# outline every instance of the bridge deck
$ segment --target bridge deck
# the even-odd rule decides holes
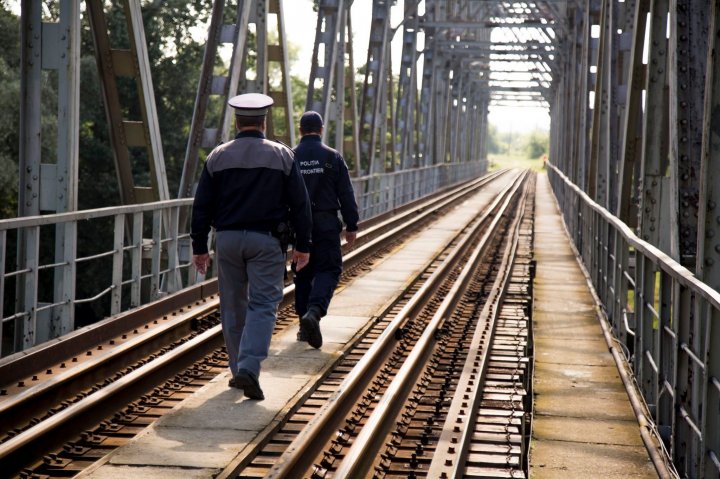
[[[546,175],[538,175],[536,196],[535,240],[536,277],[534,291],[534,336],[535,340],[534,419],[530,463],[530,477],[538,479],[554,477],[591,478],[624,478],[657,477],[641,439],[637,423],[624,388],[598,322],[597,307],[571,248]]]
[[[241,391],[227,387],[229,373],[222,374],[130,442],[107,457],[104,464],[87,470],[79,477],[104,478],[139,478],[214,477],[226,468],[243,461],[297,400],[306,395],[317,380],[332,366],[347,343],[375,316],[380,314],[394,297],[405,289],[409,281],[426,267],[454,235],[491,201],[504,182],[498,181],[489,185],[380,262],[367,274],[354,281],[337,293],[322,324],[324,344],[320,352],[296,341],[294,329],[273,338],[269,357],[263,364],[260,381],[267,399],[260,401],[245,400]]]
[[[342,349],[424,267],[467,220],[491,200],[499,186],[495,185],[486,188],[375,266],[371,272],[353,282],[337,293],[323,324],[324,345],[321,351],[311,349],[304,343],[296,343],[294,329],[273,339],[270,356],[263,366],[261,381],[267,399],[260,402],[245,400],[241,392],[227,387],[228,374],[221,375],[165,416],[139,436],[81,475],[93,478],[133,477],[137,478],[190,477],[214,477],[251,454],[269,431],[274,429],[286,411],[300,398],[308,394],[313,385],[337,360]],[[638,427],[600,329],[593,299],[566,237],[545,175],[539,175],[536,205],[535,243],[537,266],[535,293],[535,334],[534,425],[530,463],[530,477],[656,477],[639,435]]]

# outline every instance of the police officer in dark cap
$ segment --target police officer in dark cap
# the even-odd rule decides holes
[[[346,163],[338,152],[322,143],[323,120],[319,112],[309,111],[302,115],[300,122],[301,141],[294,149],[296,162],[304,179],[312,205],[313,224],[310,262],[307,267],[295,275],[295,309],[301,319],[298,340],[307,341],[313,348],[320,348],[322,344],[322,337],[320,329],[320,319],[326,314],[335,288],[342,272],[342,258],[340,244],[340,235],[343,229],[343,224],[338,217],[339,210],[345,225],[345,238],[350,247],[356,239],[359,215],[351,181]]]
[[[243,390],[244,395],[252,399],[265,399],[258,379],[261,362],[267,357],[278,306],[283,296],[283,280],[285,268],[285,252],[277,236],[289,220],[297,233],[293,258],[297,271],[303,271],[309,260],[312,221],[309,197],[292,152],[288,147],[265,138],[266,115],[274,100],[264,94],[252,93],[233,97],[228,104],[235,109],[237,134],[234,140],[218,146],[209,154],[203,169],[193,204],[191,233],[194,265],[201,274],[205,274],[210,261],[208,250],[208,235],[212,226],[216,231],[216,259],[218,263],[221,320],[234,386]]]

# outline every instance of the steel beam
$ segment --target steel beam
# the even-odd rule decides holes
[[[42,2],[24,0],[21,4],[21,86],[20,109],[19,205],[18,216],[30,216],[51,212],[66,212],[76,210],[79,154],[79,140],[80,48],[80,6],[73,0],[60,0],[57,22],[42,22]],[[16,322],[16,347],[23,348],[33,344],[39,338],[53,338],[74,330],[74,308],[62,301],[74,290],[74,264],[66,263],[75,255],[75,238],[66,236],[65,228],[60,227],[55,229],[55,264],[66,264],[54,269],[53,304],[61,305],[50,308],[49,320],[38,324],[34,321]],[[55,158],[42,158],[42,97],[43,71],[57,71],[57,136],[55,140]],[[22,231],[18,238],[18,269],[23,270],[34,254],[33,240]],[[18,281],[16,299],[25,312],[30,310],[25,302],[34,292],[27,291],[26,287],[37,288],[37,278],[33,281]]]
[[[389,69],[389,63],[388,48],[390,40],[390,9],[391,5],[389,0],[373,0],[370,34],[362,101],[360,111],[361,154],[367,163],[367,172],[373,174],[385,172],[387,159],[382,155],[384,139],[381,133],[386,121],[387,113],[387,106],[385,100],[387,93],[387,85],[386,81]]]
[[[105,16],[103,2],[99,0],[88,0],[86,4],[95,45],[95,54],[98,67],[120,188],[121,204],[129,204],[169,199],[168,187],[148,55],[139,0],[122,0],[130,50],[111,47]],[[138,94],[140,119],[129,119],[124,116],[116,81],[119,76],[134,78]],[[150,186],[139,186],[135,184],[130,152],[130,148],[140,148],[144,150],[149,167]]]
[[[627,94],[627,107],[622,121],[620,158],[618,175],[619,181],[616,215],[624,222],[631,226],[637,226],[637,212],[633,215],[631,211],[633,206],[637,201],[638,189],[642,142],[642,111],[641,104],[645,74],[645,68],[642,61],[644,41],[646,32],[647,16],[649,9],[649,0],[634,0],[635,7],[632,17],[632,42],[629,53],[626,88]]]
[[[643,120],[643,143],[641,157],[640,184],[641,190],[638,221],[641,238],[661,248],[666,253],[670,252],[670,222],[668,198],[669,178],[665,176],[668,168],[668,92],[666,86],[668,71],[667,13],[669,8],[669,0],[650,0],[648,64],[645,87],[646,95],[645,112]]]
[[[715,289],[720,291],[720,131],[717,127],[720,123],[720,51],[720,37],[715,34],[720,28],[720,0],[713,1],[709,18],[709,37],[704,104],[704,111],[700,176],[700,198],[698,216],[697,253],[696,276]]]
[[[703,101],[707,44],[707,0],[670,0],[671,23],[669,80],[670,88],[670,166],[672,186],[671,212],[674,216],[672,224],[677,223],[678,232],[672,231],[673,238],[677,243],[672,256],[678,258],[683,266],[694,268],[696,262],[700,174],[700,160],[702,140]]]

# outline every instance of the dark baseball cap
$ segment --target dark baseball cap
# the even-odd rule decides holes
[[[317,131],[323,127],[323,121],[322,116],[318,113],[314,111],[306,111],[302,116],[300,120],[300,128],[304,131]]]

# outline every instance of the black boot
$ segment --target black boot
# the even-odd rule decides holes
[[[317,307],[311,306],[305,315],[301,318],[300,322],[301,328],[304,332],[310,346],[314,348],[319,349],[322,345],[322,336],[319,324],[322,316],[321,312]]]
[[[260,400],[264,400],[264,395],[259,383],[258,378],[251,372],[245,369],[240,369],[234,379],[235,387],[239,389],[242,389],[245,396],[251,399]]]

